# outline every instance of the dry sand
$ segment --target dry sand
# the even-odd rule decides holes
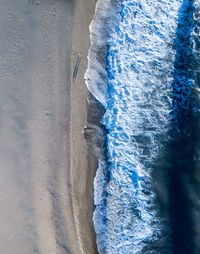
[[[86,99],[88,94],[83,77],[87,62],[87,53],[89,45],[88,26],[94,13],[95,0],[6,0],[1,0],[0,7],[0,58],[0,114],[0,199],[1,203],[0,214],[0,248],[2,254],[65,254],[92,254],[97,253],[96,248],[92,223],[93,195],[93,180],[95,172],[93,160],[88,160],[87,148],[81,131],[86,123],[87,115],[87,108]],[[82,54],[76,79],[72,77],[78,54]]]

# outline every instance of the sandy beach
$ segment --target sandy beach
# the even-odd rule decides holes
[[[30,1],[20,0],[1,0],[0,23],[1,40],[0,53],[1,57],[0,68],[1,99],[0,104],[1,111],[0,146],[0,198],[1,202],[0,217],[0,246],[2,254],[61,254],[92,254],[97,253],[92,222],[93,202],[93,180],[95,173],[95,162],[88,152],[82,131],[87,122],[87,100],[88,92],[84,83],[84,74],[87,64],[87,54],[89,46],[89,31],[88,27],[94,14],[95,0],[66,1],[62,0],[34,0]]]

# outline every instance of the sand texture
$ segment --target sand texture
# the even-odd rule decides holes
[[[87,53],[89,46],[88,26],[94,14],[95,0],[79,0],[75,1],[53,0],[1,0],[0,7],[0,54],[1,58],[0,65],[0,174],[0,199],[1,203],[0,216],[0,248],[2,254],[87,254],[96,254],[96,248],[92,223],[93,195],[93,179],[95,172],[92,160],[88,160],[87,148],[81,131],[86,123],[87,115],[87,106],[86,99],[88,94],[83,78],[87,63]]]

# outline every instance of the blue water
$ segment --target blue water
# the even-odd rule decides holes
[[[106,130],[106,156],[99,159],[99,166],[95,182],[95,203],[94,222],[99,252],[103,254],[133,254],[174,253],[171,246],[173,242],[171,232],[176,222],[170,222],[170,212],[164,213],[159,202],[159,194],[166,208],[170,210],[169,199],[175,203],[177,199],[168,197],[165,193],[158,194],[157,188],[159,184],[154,176],[155,171],[163,170],[164,159],[167,145],[172,142],[175,136],[190,130],[181,126],[186,123],[188,109],[192,110],[196,107],[191,102],[191,93],[195,78],[191,69],[192,56],[194,48],[189,38],[194,31],[193,14],[193,1],[170,0],[145,0],[141,1],[124,0],[120,2],[120,13],[116,31],[111,36],[107,44],[107,55],[106,68],[108,79],[106,110],[102,122]],[[186,120],[180,121],[181,116]]]

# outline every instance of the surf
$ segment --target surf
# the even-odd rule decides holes
[[[145,0],[141,2],[129,0],[121,1],[100,1],[97,5],[97,11],[90,27],[91,31],[91,48],[88,56],[89,64],[85,76],[87,86],[89,90],[105,109],[101,122],[105,131],[104,147],[99,155],[99,165],[94,183],[95,191],[94,203],[95,202],[94,220],[98,249],[101,254],[119,254],[169,253],[173,252],[172,244],[174,240],[172,216],[170,212],[173,194],[168,192],[171,182],[169,173],[174,163],[169,154],[169,150],[174,152],[171,145],[180,133],[180,123],[177,110],[188,106],[189,94],[181,93],[184,98],[179,106],[180,86],[193,87],[194,77],[189,74],[189,66],[185,67],[186,76],[180,74],[180,57],[185,51],[185,45],[179,44],[183,38],[186,42],[187,35],[194,41],[193,33],[195,29],[193,22],[193,13],[198,4],[193,5],[193,1],[172,0],[154,1]],[[198,112],[197,108],[194,104],[193,111]],[[195,54],[191,45],[191,55]],[[185,37],[179,37],[185,32]],[[187,126],[183,130],[187,132]]]

